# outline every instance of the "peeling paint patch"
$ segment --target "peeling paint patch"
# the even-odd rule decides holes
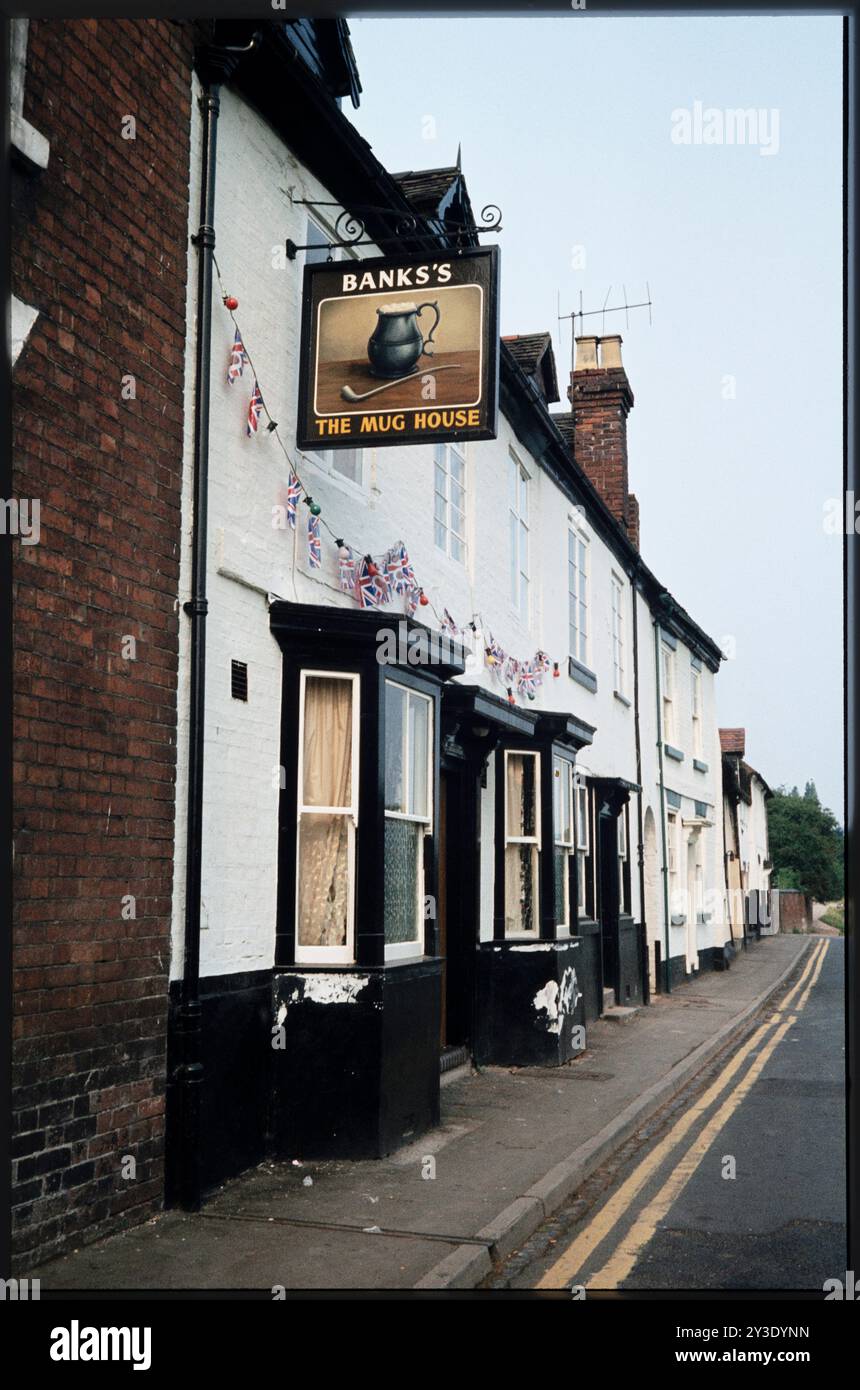
[[[290,998],[290,1002],[310,1001],[322,1004],[350,1004],[356,1002],[356,996],[364,990],[369,983],[369,976],[354,976],[324,973],[303,975],[300,984],[295,987]]]
[[[282,1002],[279,1007],[277,1014],[277,1023],[279,1026],[283,1024],[287,1015],[287,1007],[286,1003]]]
[[[551,1033],[560,1034],[565,1018],[574,1012],[581,996],[574,969],[569,966],[564,972],[560,986],[556,980],[551,980],[534,996],[533,1005],[536,1011],[545,1011],[546,1015],[545,1024],[546,1030]]]

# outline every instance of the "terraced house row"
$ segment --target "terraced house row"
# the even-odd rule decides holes
[[[15,21],[18,105],[15,182],[16,496],[42,498],[40,544],[17,548],[16,1056],[16,1244],[21,1264],[176,1202],[195,1207],[211,1188],[263,1158],[385,1155],[438,1123],[441,1070],[461,1063],[562,1065],[587,1046],[589,1023],[608,1010],[638,1006],[709,968],[725,969],[754,926],[730,907],[728,886],[768,893],[766,842],[754,885],[743,881],[735,791],[750,786],[719,742],[714,688],[722,653],[642,557],[638,503],[628,484],[627,418],[635,403],[618,335],[579,337],[570,382],[559,384],[549,332],[531,331],[500,340],[500,422],[496,439],[289,454],[277,442],[295,438],[304,264],[391,252],[405,224],[427,258],[453,257],[481,243],[461,167],[389,173],[344,114],[362,89],[343,20],[184,23]],[[343,583],[344,536],[369,556],[406,555],[428,602],[413,608],[402,594],[365,607]],[[290,526],[292,462],[326,527],[317,557],[307,545],[305,504]],[[338,218],[362,207],[367,245],[339,247]],[[264,423],[248,437],[247,404],[255,377],[265,399]],[[238,322],[250,360],[237,379],[228,372]],[[53,97],[79,92],[74,120]]]

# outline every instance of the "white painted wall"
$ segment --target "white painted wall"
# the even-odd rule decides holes
[[[612,686],[610,573],[624,574],[584,517],[590,557],[590,646],[587,663],[599,678],[595,693],[568,678],[567,534],[573,511],[568,501],[519,444],[507,420],[501,419],[498,440],[467,445],[468,563],[452,561],[434,545],[432,446],[366,449],[362,485],[351,484],[313,457],[295,455],[302,263],[283,260],[284,240],[305,241],[305,210],[291,205],[288,189],[298,198],[328,200],[332,195],[298,164],[273,130],[229,88],[223,88],[219,121],[215,251],[227,291],[239,298],[238,318],[268,407],[329,525],[362,553],[404,541],[419,580],[439,611],[446,606],[461,625],[477,613],[506,650],[523,660],[542,647],[561,667],[560,679],[547,678],[530,709],[567,710],[597,728],[593,745],[582,752],[578,764],[590,774],[636,780],[633,708],[616,700]],[[273,528],[273,509],[283,502],[288,466],[274,434],[245,435],[246,410],[255,375],[249,366],[232,387],[225,378],[234,327],[218,297],[213,305],[209,533],[209,600],[201,974],[206,975],[268,967],[273,961],[275,914],[281,653],[268,628],[267,594],[299,602],[353,606],[337,587],[335,549],[323,533],[323,567],[314,573],[308,569],[303,505],[296,533]],[[512,446],[530,472],[531,600],[528,615],[517,614],[509,598],[508,461]],[[181,974],[185,817],[187,789],[188,623],[183,621],[180,643],[178,798],[172,975]],[[653,639],[650,616],[640,598],[641,686],[644,797],[659,819],[653,689]],[[190,251],[181,602],[189,596],[196,251]],[[481,939],[492,937],[493,768],[482,801]],[[707,775],[693,773],[689,738],[683,769],[666,773],[670,787],[714,805],[719,756],[712,754]],[[193,105],[191,230],[197,230],[200,128],[196,99]],[[230,659],[249,663],[248,704],[230,698]],[[627,696],[633,699],[632,595],[625,579]],[[631,879],[634,913],[640,914],[635,799],[631,804]],[[506,693],[483,663],[481,649],[462,680]],[[713,724],[713,679],[703,672],[706,738]],[[394,600],[389,610],[395,622],[403,600]],[[708,840],[708,875],[716,859]]]

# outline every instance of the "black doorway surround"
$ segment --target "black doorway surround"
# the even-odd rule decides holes
[[[277,915],[272,1022],[283,1030],[281,1047],[273,1049],[270,1130],[273,1153],[293,1157],[381,1157],[439,1123],[440,973],[435,913],[424,911],[422,939],[414,956],[395,960],[386,957],[385,917],[386,907],[386,681],[391,680],[430,699],[433,709],[431,828],[424,838],[423,889],[425,904],[436,902],[439,795],[440,691],[445,682],[465,669],[462,647],[412,620],[385,612],[295,604],[278,599],[270,605],[270,627],[283,651]],[[356,677],[359,691],[357,801],[354,858],[354,948],[349,962],[302,964],[296,962],[297,832],[301,675],[307,671],[336,673]]]

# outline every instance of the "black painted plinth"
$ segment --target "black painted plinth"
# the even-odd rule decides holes
[[[707,970],[724,971],[729,969],[736,955],[735,949],[730,942],[723,945],[701,949],[698,954],[700,970]]]
[[[441,961],[426,960],[412,964],[375,969],[291,968],[275,975],[273,983],[274,1022],[284,1025],[283,1048],[274,1049],[271,1127],[273,1153],[282,1158],[381,1158],[439,1123]]]
[[[632,917],[623,914],[619,920],[618,934],[619,944],[619,958],[620,992],[616,1002],[623,1006],[643,1005],[642,980],[643,965],[641,954],[639,929]]]
[[[581,944],[576,938],[554,942],[493,941],[480,944],[477,955],[477,982],[475,1059],[480,1063],[492,1065],[561,1065],[583,1050],[574,1044],[573,1028],[584,1023],[584,1007],[579,976],[581,965]]]
[[[583,996],[583,1016],[585,1023],[599,1018],[602,1012],[603,992],[602,961],[602,941],[599,923],[580,918],[578,925],[579,954],[576,965],[579,988]]]

